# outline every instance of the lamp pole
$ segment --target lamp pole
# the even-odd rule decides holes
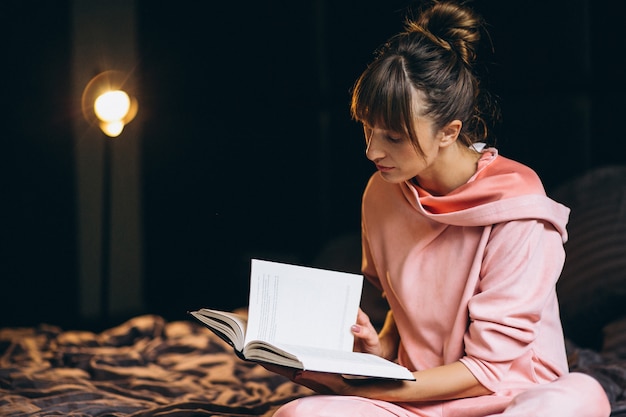
[[[101,267],[101,278],[100,297],[102,320],[105,325],[109,325],[110,315],[110,287],[111,239],[111,212],[112,214],[111,206],[112,202],[111,195],[111,173],[112,139],[103,134],[104,144],[103,143],[102,187],[101,228],[101,257],[100,261]]]

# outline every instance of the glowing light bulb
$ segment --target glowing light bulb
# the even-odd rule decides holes
[[[101,130],[109,137],[116,137],[120,135],[124,127],[124,122],[120,120],[109,122],[101,122],[100,125]]]
[[[81,99],[81,107],[85,118],[88,123],[98,125],[107,136],[114,137],[119,136],[127,125],[136,117],[138,109],[138,103],[134,95],[133,83],[129,74],[118,71],[110,70],[101,73],[91,79],[83,91]]]
[[[119,123],[123,126],[124,125],[123,121],[130,109],[131,103],[128,94],[120,90],[116,90],[114,91],[109,91],[97,97],[94,106],[94,110],[97,117],[102,121],[108,124],[113,123]]]

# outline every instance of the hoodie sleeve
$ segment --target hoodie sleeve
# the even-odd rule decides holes
[[[377,288],[382,291],[382,287],[376,271],[375,266],[373,262],[370,250],[369,242],[367,238],[367,232],[364,225],[362,225],[362,234],[361,238],[362,246],[362,258],[361,271],[365,278]]]
[[[466,356],[461,360],[484,386],[493,391],[497,391],[498,383],[509,370],[515,361],[527,356],[531,343],[536,340],[539,323],[543,320],[554,320],[554,309],[558,307],[556,296],[556,282],[563,266],[565,255],[560,233],[549,223],[536,220],[519,220],[494,225],[484,255],[480,281],[476,293],[469,302],[468,306],[470,323],[464,339]],[[555,335],[562,334],[559,321],[550,323],[542,322],[543,332],[546,326],[555,326]],[[523,372],[533,378],[532,362],[520,364]],[[543,357],[551,357],[550,353],[541,352]],[[554,351],[554,357],[558,358],[558,353]]]

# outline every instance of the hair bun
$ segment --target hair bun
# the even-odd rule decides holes
[[[468,65],[475,61],[483,23],[479,15],[469,8],[450,1],[438,1],[421,11],[416,21],[410,20],[407,24],[407,30],[411,32],[420,32],[446,49],[454,49]]]

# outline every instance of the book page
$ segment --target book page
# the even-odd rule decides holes
[[[355,323],[362,290],[363,279],[361,275],[252,259],[248,323],[246,343],[252,340],[260,340],[272,343],[298,345],[335,350],[352,351],[353,345],[353,337],[349,327]]]
[[[197,311],[188,312],[193,316],[204,324],[221,338],[234,347],[236,351],[242,351],[244,346],[244,342],[247,323],[246,317],[241,316],[235,313],[209,309],[204,308]]]
[[[302,369],[314,371],[336,373],[359,377],[381,378],[411,380],[415,379],[412,373],[406,368],[398,364],[375,355],[359,352],[340,352],[301,346],[278,345],[278,347],[296,356],[302,365]]]

